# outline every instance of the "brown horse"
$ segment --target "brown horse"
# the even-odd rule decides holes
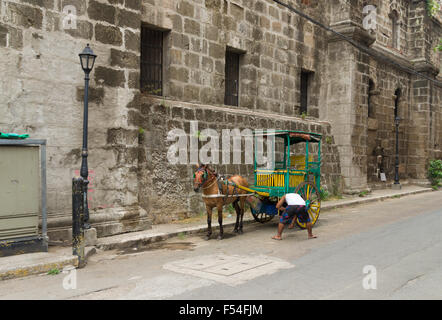
[[[223,228],[222,224],[223,216],[223,206],[232,203],[235,209],[237,216],[234,231],[236,233],[243,234],[243,219],[246,197],[244,196],[234,196],[238,194],[246,194],[247,192],[241,189],[233,187],[232,183],[248,187],[248,183],[246,179],[239,175],[235,175],[227,179],[229,184],[224,181],[218,179],[218,175],[210,168],[206,165],[197,166],[197,170],[194,175],[194,191],[197,192],[202,188],[203,200],[205,203],[208,216],[207,220],[208,226],[208,231],[206,239],[209,240],[212,233],[211,223],[212,215],[212,209],[216,207],[218,212],[218,220],[220,228],[220,232],[218,239],[223,239]]]

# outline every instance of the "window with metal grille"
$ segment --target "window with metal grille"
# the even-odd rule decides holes
[[[394,97],[394,116],[395,118],[399,116],[398,110],[399,108],[400,99],[401,95],[401,89],[399,88],[395,90]]]
[[[374,111],[373,100],[374,82],[370,79],[369,78],[368,95],[368,102],[367,100],[368,106],[368,117],[373,117],[375,116]]]
[[[309,80],[311,73],[312,72],[305,71],[301,71],[300,88],[300,113],[303,114],[307,114],[308,102],[308,96]]]
[[[239,98],[238,100],[239,94],[239,64],[240,54],[230,51],[226,51],[225,72],[225,105],[238,106]]]
[[[158,30],[151,29],[145,26],[142,26],[141,31],[141,48],[140,69],[140,88],[142,92],[144,92],[155,95],[163,95],[163,32]]]

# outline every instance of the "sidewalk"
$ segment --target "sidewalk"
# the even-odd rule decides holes
[[[191,219],[169,224],[153,225],[151,230],[136,232],[101,238],[99,238],[96,247],[103,250],[123,249],[165,240],[172,237],[188,235],[206,232],[207,228],[207,216],[203,215],[198,219]],[[344,207],[392,198],[398,198],[403,196],[433,191],[433,188],[428,188],[410,185],[404,185],[401,190],[384,189],[380,190],[375,190],[363,197],[346,195],[342,199],[326,201],[321,202],[321,212],[337,208]],[[223,218],[223,227],[234,227],[236,219],[236,213]],[[255,220],[249,212],[245,212],[243,224],[253,223]],[[211,228],[215,230],[219,229],[217,218],[217,213],[214,213],[212,220],[215,221]]]
[[[140,246],[168,239],[172,237],[178,237],[206,232],[207,228],[207,215],[167,224],[155,225],[151,229],[143,231],[122,234],[103,238],[99,238],[95,247],[102,250],[124,249],[132,247]],[[0,280],[22,277],[33,274],[46,273],[53,269],[57,269],[61,270],[64,266],[72,265],[77,266],[78,262],[77,257],[73,256],[71,247],[49,247],[49,253],[34,253],[0,258]],[[403,196],[433,191],[433,189],[410,185],[404,185],[401,190],[384,189],[382,190],[375,190],[363,197],[346,195],[342,199],[323,201],[321,205],[321,213],[333,209],[393,198],[399,198]],[[223,221],[223,226],[229,228],[234,226],[236,218],[235,214],[225,214]],[[250,213],[246,212],[244,218],[244,224],[254,223],[254,219]],[[215,215],[213,229],[218,230],[216,214]],[[89,248],[90,255],[95,252],[95,248]]]

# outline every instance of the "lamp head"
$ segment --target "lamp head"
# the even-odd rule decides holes
[[[92,50],[89,46],[89,44],[87,44],[87,45],[83,51],[83,52],[79,54],[81,65],[82,68],[85,73],[89,73],[92,69],[94,65],[95,60],[97,56],[97,55],[94,54]]]

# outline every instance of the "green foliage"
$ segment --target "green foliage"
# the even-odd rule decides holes
[[[440,3],[436,0],[427,0],[427,12],[430,17],[432,17],[441,9],[440,7]],[[434,49],[434,51],[442,51],[442,38],[439,39],[439,43]]]
[[[60,270],[56,268],[49,270],[47,274],[50,275],[58,275],[60,272]]]
[[[319,190],[321,200],[324,201],[330,198],[330,193],[326,190],[322,188],[321,187],[320,192]]]
[[[230,204],[226,206],[225,209],[229,214],[234,214],[235,212],[235,210],[232,204]]]
[[[328,136],[327,136],[325,140],[326,143],[328,144],[332,144],[332,137]]]
[[[440,160],[434,159],[436,160],[431,160],[429,164],[428,175],[433,187],[437,188],[441,186],[442,186],[442,160],[438,159]]]
[[[306,112],[302,112],[301,117],[304,121],[307,115]]]
[[[440,9],[440,5],[438,1],[436,0],[427,0],[427,10],[428,14],[430,17],[434,16],[439,9]]]
[[[139,130],[139,134],[144,134],[145,132],[145,130],[144,129],[140,127]]]
[[[181,240],[185,239],[186,235],[184,232],[180,232],[178,235],[178,238]]]
[[[439,43],[434,49],[434,51],[442,51],[442,38],[439,39]]]
[[[359,197],[365,197],[368,193],[369,195],[369,191],[365,190],[359,193]]]

